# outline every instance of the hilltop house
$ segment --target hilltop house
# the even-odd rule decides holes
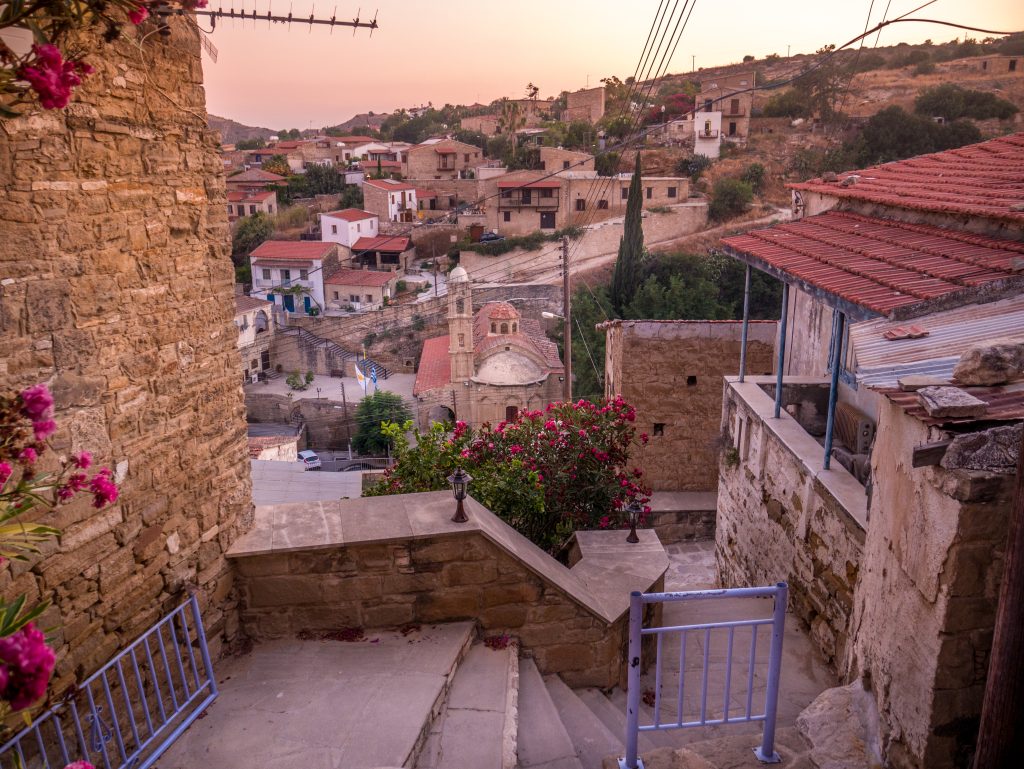
[[[241,189],[227,191],[227,209],[229,220],[234,220],[259,213],[270,215],[277,211],[277,199],[276,192],[272,190],[261,190]]]
[[[319,214],[320,222],[321,240],[325,242],[334,242],[348,249],[352,248],[357,240],[364,237],[376,237],[378,233],[379,217],[375,214],[361,209],[350,208]]]
[[[396,271],[380,271],[367,268],[359,269],[341,268],[324,277],[326,303],[327,307],[338,310],[359,311],[379,309],[385,301],[393,297],[400,273]]]
[[[287,312],[303,312],[307,314],[319,314],[324,308],[324,296],[323,283],[324,272],[339,268],[337,243],[310,241],[266,241],[251,252],[250,257],[253,280],[252,296],[267,300]]]
[[[286,183],[287,179],[282,176],[254,168],[247,170],[229,177],[225,181],[226,186],[229,191],[242,191],[247,192],[268,190],[276,185]]]
[[[886,758],[893,767],[952,767],[972,750],[984,691],[1010,503],[1014,455],[1024,414],[1024,381],[1011,369],[986,365],[994,342],[1019,350],[1024,343],[1024,210],[1024,133],[961,148],[792,185],[795,221],[722,239],[723,252],[784,282],[776,375],[727,377],[721,423],[725,441],[718,493],[717,558],[724,583],[757,584],[788,579],[794,611],[806,622],[818,647],[844,680],[860,679],[877,703]]]
[[[410,183],[389,179],[368,179],[363,183],[364,205],[365,209],[387,222],[412,221],[417,210],[416,187]]]
[[[713,80],[702,81],[700,90],[695,101],[698,112],[709,113],[721,113],[719,129],[723,140],[745,142],[749,135],[752,100],[752,90],[756,84],[755,72],[747,72],[717,77]],[[698,115],[696,121],[698,128],[703,129],[705,119]]]
[[[423,143],[410,147],[401,153],[402,175],[408,179],[455,179],[468,177],[473,168],[483,163],[485,159],[484,153],[479,147],[451,139],[429,139]]]

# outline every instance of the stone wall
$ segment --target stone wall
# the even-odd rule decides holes
[[[246,393],[245,402],[248,421],[255,423],[302,423],[305,427],[305,439],[303,446],[344,449],[348,447],[348,440],[355,435],[353,420],[360,395],[353,393],[354,402],[349,404],[347,413],[344,402],[338,400],[306,398],[291,399],[285,396],[268,393],[251,393]]]
[[[606,89],[602,86],[567,93],[567,106],[560,118],[563,122],[569,122],[577,120],[581,120],[592,123],[596,123],[604,115],[606,106]]]
[[[122,492],[116,506],[97,512],[84,500],[62,507],[42,520],[62,529],[62,536],[26,564],[8,562],[0,570],[0,592],[55,602],[40,624],[54,627],[58,661],[55,692],[93,670],[186,596],[186,586],[197,583],[214,652],[236,628],[231,573],[222,554],[251,516],[251,494],[234,304],[223,172],[214,135],[207,129],[198,37],[184,19],[172,18],[170,39],[125,40],[85,59],[98,69],[76,93],[75,101],[64,111],[33,112],[0,123],[0,272],[0,385],[6,392],[45,380],[55,392],[60,429],[53,442],[58,452],[91,450],[99,464],[113,466]],[[132,39],[142,34],[129,26],[124,33]]]
[[[649,436],[649,443],[635,452],[636,464],[644,471],[646,482],[656,491],[709,491],[717,487],[723,376],[738,373],[742,323],[711,321],[611,321],[600,325],[606,330],[605,397],[620,394],[637,409],[637,430]],[[755,320],[749,324],[747,367],[749,373],[766,374],[772,372],[776,322]]]

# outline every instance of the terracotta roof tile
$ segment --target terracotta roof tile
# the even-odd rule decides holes
[[[911,158],[838,175],[839,180],[858,175],[858,180],[849,186],[841,186],[839,182],[827,183],[819,179],[789,185],[792,189],[810,191],[834,197],[914,210],[952,214],[964,214],[994,219],[1024,223],[1024,210],[1010,210],[1024,203],[1024,133],[1018,133],[955,149]]]
[[[413,185],[395,180],[387,179],[379,179],[369,180],[364,181],[364,185],[389,191],[393,191],[416,190]]]
[[[285,177],[258,169],[251,169],[229,177],[225,180],[227,184],[252,182],[273,183],[286,181]]]
[[[764,263],[773,268],[850,302],[886,316],[898,308],[913,305],[958,291],[1014,276],[1013,261],[1024,252],[1024,244],[935,227],[836,211],[722,239],[726,248]]]
[[[351,222],[360,221],[372,218],[377,218],[377,215],[367,211],[355,208],[348,208],[325,213],[321,215],[345,220]]]
[[[449,335],[425,339],[412,394],[417,395],[450,384]]]
[[[323,279],[325,284],[351,286],[366,286],[379,287],[385,285],[397,277],[395,273],[371,270],[339,269]]]
[[[312,260],[322,259],[337,247],[335,243],[316,241],[266,241],[251,252],[251,256],[268,259],[289,259]]]
[[[267,300],[245,295],[235,295],[235,304],[236,314],[247,312],[256,309],[267,309],[274,304]]]
[[[386,236],[378,236],[376,237],[363,237],[356,240],[352,247],[353,251],[369,251],[404,252],[410,248],[410,240],[408,237]]]

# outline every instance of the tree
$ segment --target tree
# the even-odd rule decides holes
[[[744,55],[742,60],[744,63],[751,62],[755,60],[755,57],[752,55]]]
[[[261,212],[241,219],[236,226],[232,240],[232,250],[235,263],[240,264],[247,260],[248,254],[272,235],[274,228],[272,219]]]
[[[412,414],[400,395],[388,391],[378,390],[360,401],[356,411],[357,432],[353,439],[353,447],[361,454],[382,454],[393,445],[393,436],[389,436],[382,432],[382,424],[388,422],[401,424],[411,419]]]
[[[720,221],[731,218],[744,212],[753,199],[753,191],[750,184],[739,179],[726,177],[715,182],[708,210],[709,217],[714,220]]]
[[[532,82],[529,82],[525,90],[527,99],[536,100],[538,96],[539,92],[539,87],[535,86]]]
[[[503,98],[497,127],[500,133],[507,137],[514,153],[517,146],[517,136],[516,132],[521,128],[525,127],[527,119],[519,103],[515,101]]]
[[[954,84],[944,84],[923,90],[915,100],[914,110],[917,114],[929,117],[940,116],[949,121],[965,117],[977,120],[994,118],[1009,119],[1020,110],[1012,103],[988,92],[966,89]]]
[[[275,154],[261,164],[262,170],[267,172],[276,174],[282,176],[288,176],[291,172],[287,157],[283,154]]]
[[[235,145],[237,150],[245,150],[260,149],[266,146],[265,139],[258,137],[238,141]]]
[[[692,183],[696,183],[707,169],[713,164],[712,159],[706,156],[696,154],[689,157],[683,158],[676,164],[675,169],[677,174],[689,177]]]
[[[642,202],[640,153],[637,152],[634,172],[629,189],[623,232],[612,278],[610,297],[612,305],[620,318],[626,305],[630,301],[640,282],[641,267],[644,256],[644,244],[642,226]]]
[[[741,176],[741,180],[748,183],[755,194],[760,194],[763,190],[766,174],[766,170],[763,164],[755,162],[750,164],[744,171]]]
[[[599,176],[611,176],[616,175],[619,171],[620,154],[615,151],[609,151],[597,154],[594,158],[595,170]]]
[[[949,149],[980,141],[980,132],[974,124],[963,119],[941,125],[922,115],[908,114],[901,107],[893,106],[876,113],[868,122],[855,141],[843,145],[853,163],[862,167]]]
[[[772,95],[763,108],[763,116],[768,117],[786,117],[790,118],[807,117],[811,115],[812,109],[805,93],[795,88],[791,88]]]

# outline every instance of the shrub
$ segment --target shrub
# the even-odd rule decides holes
[[[425,319],[422,315],[418,314],[413,314],[411,326],[414,331],[421,331],[425,329],[426,323]]]
[[[385,424],[402,424],[411,419],[412,414],[400,395],[383,390],[378,390],[360,401],[356,411],[357,432],[352,441],[354,447],[360,454],[380,454],[386,451],[395,440],[395,436],[382,430]]]
[[[794,118],[810,116],[812,109],[804,93],[794,89],[788,89],[769,98],[763,109],[763,116],[768,117],[783,117]]]
[[[928,61],[917,64],[912,72],[914,76],[926,75],[934,73],[936,70],[936,66],[934,62]]]
[[[404,280],[398,280],[395,287],[396,289],[396,293],[402,293],[408,290],[408,283]]]
[[[642,483],[640,470],[627,468],[631,446],[646,443],[647,436],[642,434],[637,442],[634,425],[635,409],[619,397],[600,406],[587,402],[550,404],[545,411],[524,411],[513,421],[473,430],[458,421],[451,436],[447,435],[448,425],[435,424],[425,433],[415,432],[413,446],[404,440],[403,431],[412,425],[387,424],[382,431],[394,442],[395,464],[378,484],[365,493],[369,496],[448,489],[447,476],[460,466],[473,476],[470,495],[538,545],[555,552],[575,529],[616,527],[624,522],[623,508],[633,500],[643,505],[648,499],[649,491]]]
[[[750,184],[739,179],[731,178],[724,178],[717,181],[714,186],[708,211],[709,217],[717,221],[729,219],[744,212],[753,199],[753,191]]]
[[[751,187],[754,193],[760,194],[764,185],[766,174],[766,168],[760,163],[755,162],[749,165],[745,170],[741,176],[741,180],[748,183]]]
[[[978,120],[991,118],[1008,119],[1019,111],[1015,105],[988,92],[966,89],[954,84],[944,84],[926,89],[915,99],[915,113],[929,117],[940,116],[948,120],[954,120],[960,118],[970,118]]]
[[[675,170],[678,175],[683,176],[688,176],[693,183],[697,182],[703,174],[713,163],[712,159],[702,155],[694,155],[681,159],[676,165]]]
[[[313,371],[307,371],[304,376],[304,380],[307,385],[311,384],[314,380],[315,376]]]
[[[297,370],[289,374],[285,381],[289,388],[301,391],[309,388],[304,376]]]

